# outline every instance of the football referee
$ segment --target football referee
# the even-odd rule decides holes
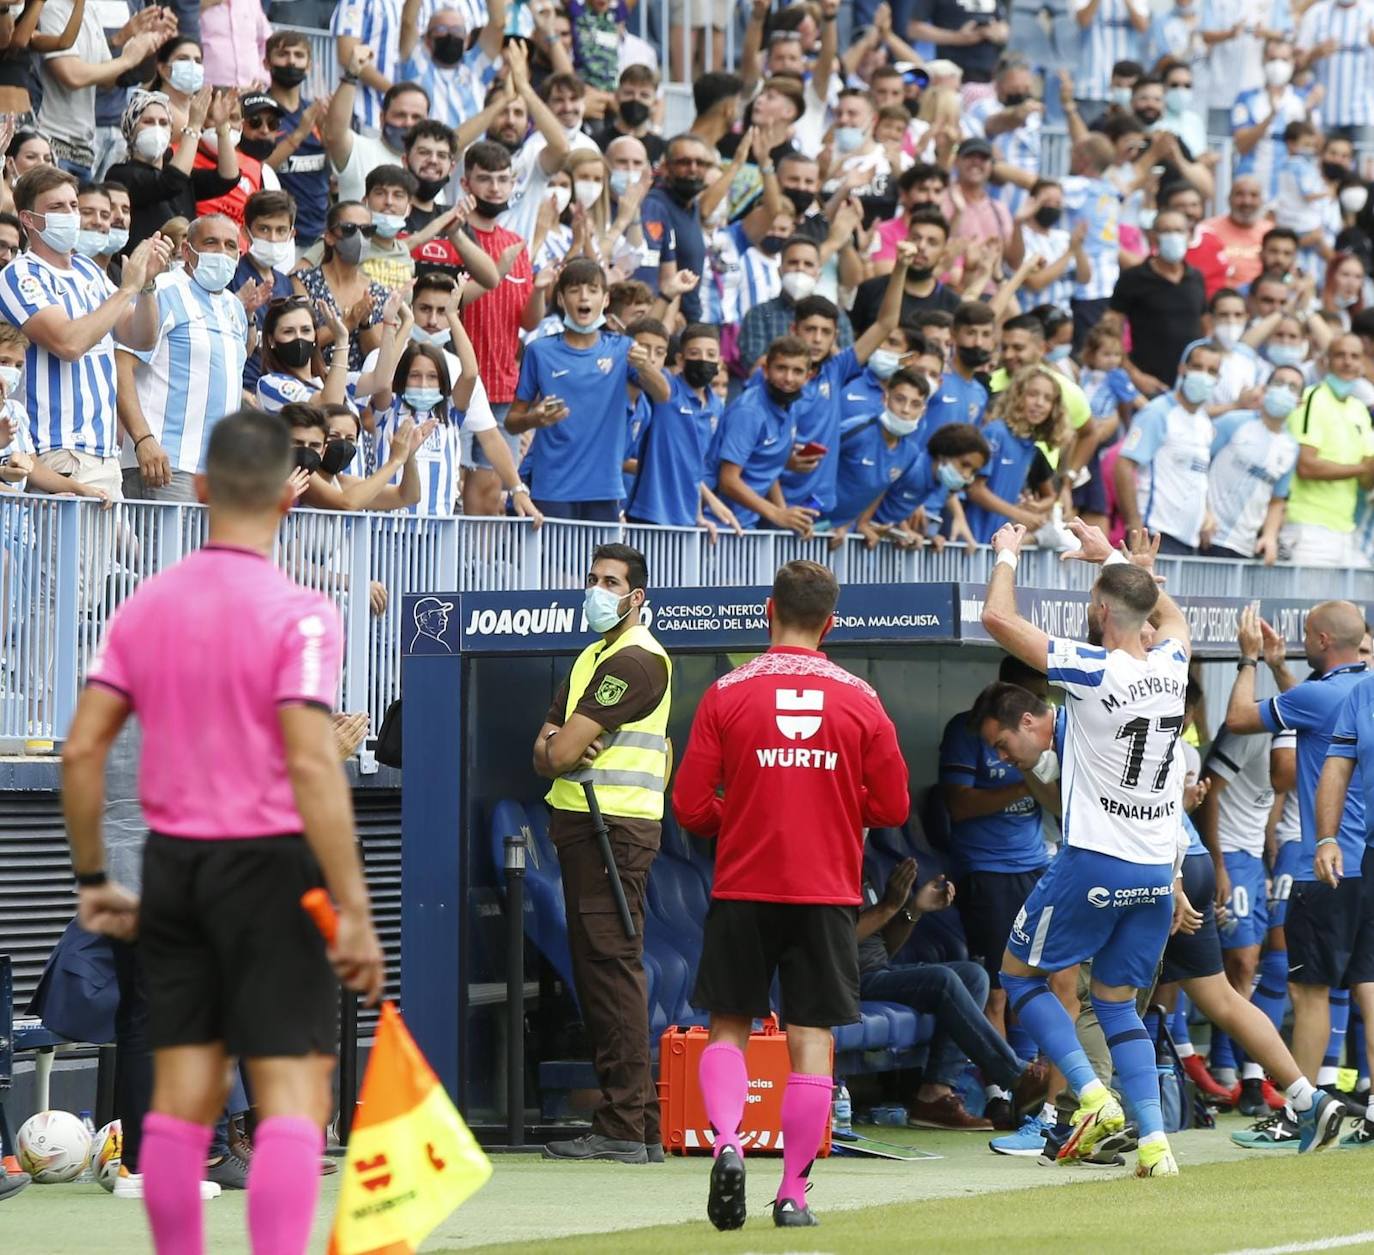
[[[769,1014],[771,980],[778,973],[792,1069],[782,1103],[783,1175],[772,1209],[775,1226],[816,1225],[805,1199],[806,1178],[831,1116],[832,1027],[859,1020],[858,930],[865,827],[901,825],[909,812],[908,774],[892,723],[873,688],[818,652],[833,622],[839,587],[827,567],[796,560],[778,570],[767,606],[771,645],[767,652],[716,681],[702,697],[674,790],[674,812],[684,829],[717,839],[715,873],[693,1003],[711,1013],[710,1041],[701,1058],[699,1075],[704,1104],[716,1136],[707,1215],[717,1229],[738,1229],[746,1218],[741,1126],[749,1084],[744,1054],[754,1019]]]
[[[644,555],[630,546],[611,543],[596,548],[586,582],[585,619],[600,638],[583,650],[555,697],[533,746],[534,769],[554,782],[546,797],[552,809],[549,834],[559,853],[575,987],[591,1043],[602,1096],[589,1135],[547,1144],[546,1158],[634,1163],[663,1162],[657,1093],[651,1069],[646,978],[642,962],[644,899],[649,871],[658,849],[670,758],[668,735],[671,662],[640,618],[648,575]],[[620,917],[585,788],[592,786],[636,933],[628,938]]]
[[[140,1152],[145,1202],[158,1255],[201,1255],[204,1243],[200,1180],[213,1125],[227,1100],[231,1058],[243,1059],[260,1116],[248,1182],[248,1220],[253,1250],[291,1255],[306,1250],[314,1217],[337,1038],[335,974],[374,1003],[382,991],[383,963],[357,853],[349,794],[334,742],[330,714],[339,680],[342,637],[338,614],[330,601],[293,583],[270,561],[279,523],[294,501],[290,432],[276,417],[245,410],[215,425],[196,494],[209,505],[210,543],[140,588],[117,611],[90,672],[63,752],[63,804],[78,885],[80,925],[127,941],[136,934],[147,986],[155,1085]],[[141,900],[107,877],[102,834],[104,765],[113,740],[132,711],[142,727],[139,797],[151,833],[144,848]],[[329,950],[299,903],[304,892],[324,883],[338,905],[338,934]]]

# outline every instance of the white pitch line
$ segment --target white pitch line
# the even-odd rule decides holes
[[[1223,1253],[1226,1255],[1288,1255],[1292,1253],[1322,1251],[1365,1244],[1374,1244],[1374,1230],[1347,1235],[1262,1248],[1247,1248]]]

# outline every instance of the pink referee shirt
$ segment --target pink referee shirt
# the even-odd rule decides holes
[[[301,832],[303,827],[286,770],[277,708],[284,704],[315,704],[332,711],[340,676],[342,633],[338,612],[327,598],[296,585],[269,560],[250,550],[211,544],[141,586],[113,615],[105,641],[86,679],[125,696],[142,727],[139,795],[149,829],[165,835],[203,839],[248,838]]]

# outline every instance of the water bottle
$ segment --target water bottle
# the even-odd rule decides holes
[[[95,1151],[94,1140],[96,1130],[92,1116],[92,1112],[88,1109],[83,1109],[79,1114],[80,1121],[86,1129],[90,1139],[90,1146],[85,1167],[77,1179],[78,1183],[94,1181],[93,1160]]]
[[[854,1136],[852,1126],[852,1107],[850,1093],[841,1079],[833,1090],[832,1113],[832,1136],[844,1140],[852,1140]]]

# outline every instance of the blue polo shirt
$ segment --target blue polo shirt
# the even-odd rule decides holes
[[[641,223],[650,260],[636,270],[634,277],[648,284],[653,291],[658,292],[659,265],[672,260],[679,271],[689,270],[700,276],[705,273],[706,243],[694,206],[683,207],[663,185],[656,185],[646,195],[641,208]],[[698,321],[701,315],[701,299],[699,287],[684,294],[680,301],[681,312],[688,323]]]
[[[966,380],[953,371],[944,374],[937,392],[928,402],[918,435],[924,447],[932,433],[945,425],[958,422],[978,426],[986,410],[989,399],[987,390],[973,379]]]
[[[329,172],[324,145],[316,127],[276,171],[282,189],[290,193],[296,204],[295,232],[300,241],[312,241],[323,235],[329,203]],[[281,110],[283,136],[292,134],[298,126],[303,113],[311,103],[302,97],[300,107],[294,111]]]
[[[1374,817],[1374,798],[1370,792],[1374,777],[1374,677],[1367,677],[1353,686],[1339,710],[1327,753],[1328,757],[1352,758],[1358,763],[1350,783],[1350,792],[1362,792],[1366,821]],[[1374,845],[1374,833],[1367,830],[1365,835],[1366,845]],[[1350,865],[1347,859],[1343,875],[1349,874]],[[1342,842],[1342,855],[1346,853]]]
[[[900,438],[894,446],[889,444],[888,436],[878,418],[870,418],[846,429],[841,435],[836,505],[831,518],[837,526],[853,522],[876,500],[901,479],[918,459],[929,459],[917,441],[916,433]]]
[[[1316,832],[1315,799],[1320,776],[1345,700],[1370,676],[1364,663],[1353,663],[1332,669],[1320,677],[1313,677],[1257,705],[1263,725],[1272,732],[1296,730],[1297,776],[1302,835],[1302,854],[1293,879],[1307,882],[1315,879],[1314,866]],[[1352,781],[1337,835],[1344,862],[1346,878],[1358,877],[1366,839],[1364,788],[1360,781]]]
[[[633,342],[629,337],[601,331],[595,344],[583,350],[569,345],[562,334],[535,339],[525,345],[515,397],[528,403],[545,396],[559,396],[569,405],[569,416],[549,427],[536,429],[527,459],[531,495],[538,500],[573,503],[620,500],[624,492],[623,465],[627,426],[626,383],[639,381],[637,373],[627,362]]]
[[[792,451],[796,436],[795,403],[789,408],[780,407],[770,398],[766,385],[747,387],[724,412],[707,458],[710,477],[719,491],[719,469],[722,461],[740,465],[742,483],[765,498],[771,487],[779,478]],[[758,524],[759,514],[728,497],[721,496],[744,528]]]
[[[244,368],[243,385],[245,391],[254,394],[262,374],[261,355],[261,341],[268,307],[265,303],[254,314],[257,328],[258,349],[248,357]],[[242,256],[229,286],[231,291],[237,292],[248,283],[261,281],[261,277],[247,256]],[[289,276],[274,269],[271,273],[273,287],[270,299],[283,299],[294,295],[294,290]]]
[[[1049,854],[1042,834],[1040,805],[1027,795],[1012,802],[998,813],[951,823],[951,849],[962,871],[1021,873],[1042,869],[1049,861]],[[970,725],[971,710],[955,716],[946,724],[940,747],[939,782],[981,789],[1005,788],[1023,782],[1024,776],[1014,764],[1004,763]]]
[[[982,433],[991,448],[991,456],[979,475],[984,478],[990,491],[1003,500],[1013,504],[1018,502],[1037,449],[1034,439],[1017,436],[999,419],[985,426]],[[995,532],[1008,521],[1006,516],[987,509],[970,501],[965,508],[966,519],[973,535],[980,544],[988,543]]]
[[[842,422],[846,424],[855,419],[866,419],[878,413],[885,407],[885,396],[883,382],[868,367],[845,384],[841,396],[841,410]]]
[[[719,426],[724,405],[708,387],[705,401],[677,374],[668,375],[672,393],[667,401],[652,406],[652,415],[646,422],[638,453],[640,467],[634,488],[627,498],[626,513],[630,519],[663,525],[694,526],[698,517],[700,487],[707,475],[707,452]]]
[[[897,524],[905,520],[919,507],[924,504],[938,512],[942,508],[949,491],[940,484],[929,454],[925,449],[920,449],[917,456],[900,478],[890,486],[873,517],[876,523]],[[920,429],[908,439],[919,440]]]
[[[641,391],[633,404],[627,405],[627,427],[624,460],[634,459],[642,464],[642,453],[652,412],[652,404],[648,396]],[[623,472],[624,497],[627,501],[633,493],[638,477],[638,473]]]
[[[852,346],[825,360],[803,389],[801,396],[792,408],[796,423],[796,443],[819,442],[829,450],[816,468],[808,473],[784,471],[780,483],[788,505],[805,505],[813,498],[819,501],[822,515],[828,518],[835,507],[839,461],[842,395],[847,381],[863,371]]]

